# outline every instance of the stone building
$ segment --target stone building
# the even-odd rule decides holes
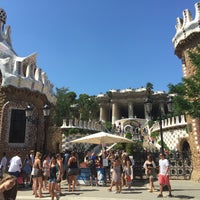
[[[45,142],[44,133],[45,126],[44,121],[43,111],[42,109],[45,104],[52,105],[57,101],[53,94],[53,86],[48,79],[45,73],[36,65],[36,54],[33,54],[26,57],[19,57],[13,49],[10,36],[10,26],[4,27],[6,23],[6,14],[4,10],[0,8],[0,152],[6,152],[8,157],[10,157],[18,151],[20,151],[25,154],[30,150],[35,148],[41,152]],[[32,121],[28,121],[26,118],[25,111],[28,105],[32,105],[34,109],[33,110]]]
[[[144,138],[148,133],[150,136],[150,131],[148,127],[148,120],[158,120],[162,116],[167,116],[168,111],[167,108],[167,104],[169,99],[169,95],[163,91],[159,91],[155,92],[151,89],[151,94],[152,110],[149,112],[145,106],[147,98],[149,96],[149,92],[146,88],[142,87],[143,88],[135,89],[115,90],[111,90],[105,94],[100,94],[96,97],[100,107],[100,115],[99,120],[102,122],[111,122],[112,126],[112,131],[117,134],[124,136],[126,133],[131,134],[133,140],[139,140],[143,141],[146,140],[150,140],[150,138]],[[150,148],[150,144],[148,147]]]
[[[146,88],[141,87],[143,88],[136,89],[114,90],[110,90],[108,96],[108,93],[104,94],[100,94],[97,96],[97,100],[99,104],[100,108],[100,115],[99,120],[102,121],[109,121],[114,125],[118,125],[119,121],[120,120],[125,121],[126,118],[128,120],[133,119],[138,121],[142,121],[139,119],[145,119],[147,120],[152,119],[156,119],[161,115],[166,115],[167,111],[167,106],[168,94],[163,91],[159,91],[155,92],[153,90],[151,95],[152,105],[152,109],[151,113],[148,113],[145,107],[145,100],[147,97],[147,92]]]
[[[196,3],[195,6],[195,12],[196,14],[193,20],[191,13],[188,9],[187,9],[183,11],[183,19],[181,18],[177,18],[176,31],[175,36],[174,36],[172,41],[174,46],[175,52],[175,53],[179,59],[181,59],[182,63],[183,77],[189,77],[193,74],[195,73],[194,67],[191,62],[189,58],[188,51],[195,51],[195,47],[200,46],[200,28],[199,24],[200,20],[200,3]],[[189,137],[185,138],[187,141],[190,147],[192,156],[192,160],[194,168],[192,174],[192,179],[200,181],[200,123],[199,119],[193,119],[189,116],[187,116],[188,128],[189,133]]]

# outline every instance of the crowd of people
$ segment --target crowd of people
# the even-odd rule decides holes
[[[51,195],[52,200],[56,197],[57,200],[62,195],[61,188],[61,182],[63,174],[63,155],[59,153],[58,154],[52,153],[47,154],[43,155],[39,152],[30,151],[23,160],[21,152],[17,152],[15,156],[14,156],[8,161],[5,152],[1,160],[0,167],[2,176],[0,177],[1,183],[0,188],[0,192],[2,197],[1,199],[6,199],[15,200],[17,193],[17,189],[22,183],[24,187],[28,187],[32,188],[33,195],[37,198],[37,197],[42,198],[43,196],[43,192],[46,191]],[[5,196],[8,192],[9,190],[11,198],[5,198]],[[71,176],[69,176],[68,183],[69,185],[71,178]],[[69,153],[69,158],[71,158],[73,154],[71,151],[71,157]],[[13,192],[13,187],[15,189]]]
[[[30,151],[25,157],[24,160],[21,156],[21,152],[17,152],[8,162],[5,152],[3,154],[0,165],[1,172],[0,183],[0,194],[4,196],[10,194],[13,200],[16,198],[18,185],[23,184],[24,187],[30,187],[35,198],[42,198],[44,192],[49,192],[52,200],[57,199],[62,195],[61,182],[64,179],[68,185],[68,192],[74,192],[76,187],[78,184],[78,177],[81,168],[89,168],[90,186],[99,186],[98,173],[97,174],[98,168],[104,168],[104,178],[105,184],[109,179],[110,183],[108,190],[110,192],[114,190],[115,193],[120,193],[124,187],[131,189],[133,177],[133,170],[134,160],[124,151],[118,151],[110,150],[108,153],[105,148],[100,157],[93,152],[86,152],[83,162],[80,162],[79,157],[76,151],[66,151],[62,153],[51,153],[43,155],[39,152]],[[159,166],[157,167],[150,154],[144,163],[143,167],[150,186],[150,192],[155,191],[154,184],[155,179],[157,176],[157,168],[159,168],[158,180],[160,187],[160,193],[157,197],[163,197],[163,185],[167,185],[169,190],[169,197],[172,197],[169,176],[169,161],[165,158],[163,154],[160,154]]]

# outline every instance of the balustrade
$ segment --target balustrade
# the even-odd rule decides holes
[[[173,128],[183,126],[185,126],[187,123],[184,115],[180,115],[182,116],[177,116],[165,119],[162,120],[162,128],[165,129]],[[152,126],[151,131],[152,132],[156,131],[160,129],[159,122],[158,120],[157,122],[154,122],[156,123]]]

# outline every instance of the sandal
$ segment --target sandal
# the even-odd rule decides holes
[[[160,194],[156,197],[160,198],[163,197],[163,196],[164,195]]]

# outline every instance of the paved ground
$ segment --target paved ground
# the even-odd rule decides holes
[[[158,191],[152,193],[148,192],[148,185],[141,182],[133,183],[133,187],[129,190],[125,187],[120,194],[115,194],[117,193],[107,191],[108,187],[104,186],[100,186],[96,187],[86,186],[82,185],[77,187],[75,192],[67,192],[67,186],[64,181],[63,183],[62,181],[62,191],[64,195],[60,197],[60,200],[91,200],[95,199],[100,200],[118,200],[116,199],[125,200],[129,199],[134,200],[138,200],[143,199],[141,200],[160,199],[184,200],[188,199],[195,200],[200,200],[200,183],[195,182],[191,181],[179,180],[171,180],[172,190],[172,194],[175,196],[171,198],[167,197],[168,193],[169,192],[165,191],[164,192],[164,197],[162,198],[156,198],[159,193]],[[17,200],[26,200],[35,199],[35,198],[32,194],[32,190],[25,188],[27,189],[20,189],[18,192],[17,196]],[[49,194],[48,193],[44,193],[44,198],[39,198],[48,200],[51,199]],[[156,180],[155,185],[158,190],[158,185]]]

